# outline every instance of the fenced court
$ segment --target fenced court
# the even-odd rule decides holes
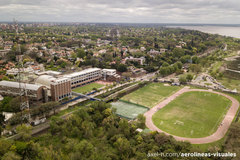
[[[120,116],[121,117],[132,120],[133,119],[134,119],[140,114],[144,114],[147,110],[148,112],[148,108],[147,108],[143,106],[139,105],[124,101],[120,100],[119,101],[111,103],[112,105],[112,107],[117,109],[116,114]]]

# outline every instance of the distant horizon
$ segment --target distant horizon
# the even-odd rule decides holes
[[[240,23],[196,23],[186,22],[182,23],[172,22],[160,22],[162,23],[154,22],[87,22],[67,21],[63,22],[65,21],[21,21],[15,20],[19,23],[58,23],[69,24],[73,23],[88,24],[148,24],[171,25],[197,25],[195,26],[204,25],[217,25],[221,26],[224,25],[228,26],[239,25],[240,27]],[[0,23],[14,23],[14,21],[1,21],[0,19]]]

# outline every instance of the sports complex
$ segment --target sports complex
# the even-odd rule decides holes
[[[134,120],[138,114],[143,114],[146,118],[146,127],[153,131],[156,131],[171,135],[176,139],[180,141],[188,141],[193,144],[200,144],[213,142],[223,138],[231,124],[238,110],[239,102],[234,98],[227,94],[210,90],[191,88],[187,86],[183,87],[179,86],[172,86],[162,83],[151,83],[123,97],[118,101],[112,103],[112,106],[117,109],[116,113],[121,117]]]

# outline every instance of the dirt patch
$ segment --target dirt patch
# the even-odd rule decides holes
[[[113,83],[114,82],[102,81],[96,81],[96,83],[104,85],[112,85]]]

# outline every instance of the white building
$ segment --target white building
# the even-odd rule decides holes
[[[126,57],[125,60],[126,61],[133,61],[137,62],[142,65],[144,64],[145,60],[145,58],[144,57],[136,58],[135,58],[131,56],[130,57]]]
[[[103,54],[107,52],[107,50],[105,49],[103,49],[99,51],[99,54]]]
[[[71,87],[73,88],[84,85],[88,83],[89,83],[93,82],[102,78],[102,70],[98,68],[91,68],[78,72],[73,73],[71,74],[65,75],[62,77],[69,78],[71,81]]]
[[[19,71],[22,73],[29,73],[33,74],[34,73],[34,69],[32,67],[28,67],[26,68],[18,68],[20,69],[16,68],[13,68],[9,70],[7,70],[6,74],[9,75],[17,75]]]
[[[160,51],[160,53],[164,53],[168,50],[167,49],[161,48]]]
[[[145,51],[147,49],[145,47],[141,47],[140,49],[141,51]]]
[[[116,69],[102,69],[103,76],[104,75],[112,76],[116,74]]]

